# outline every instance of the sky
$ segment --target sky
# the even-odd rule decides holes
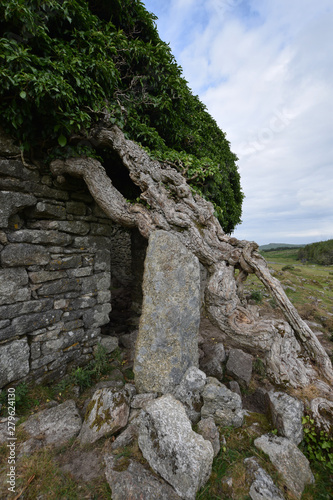
[[[194,94],[198,95],[220,127],[227,135],[232,151],[237,155],[242,187],[245,196],[242,219],[234,234],[237,238],[255,241],[261,245],[269,243],[309,243],[333,238],[333,0],[143,0],[147,10],[159,16],[156,22],[161,39],[169,44],[178,64],[183,68],[183,74]]]

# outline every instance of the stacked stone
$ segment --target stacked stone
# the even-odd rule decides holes
[[[111,238],[116,229],[102,211],[96,205],[82,180],[70,178],[55,179],[48,173],[22,163],[19,150],[6,139],[0,136],[0,388],[11,382],[23,380],[49,381],[64,375],[69,364],[82,365],[91,360],[94,347],[100,338],[100,327],[109,322],[110,302],[110,284]]]

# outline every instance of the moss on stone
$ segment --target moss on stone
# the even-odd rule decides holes
[[[87,423],[87,419],[88,420],[91,413],[94,407],[96,402],[95,400],[91,400],[88,405],[87,408],[85,416],[85,418],[84,418]]]

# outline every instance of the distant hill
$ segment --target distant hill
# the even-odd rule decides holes
[[[259,250],[262,251],[270,251],[283,249],[296,248],[301,248],[305,246],[305,244],[295,244],[275,243],[269,243],[271,244],[263,245],[259,246]]]
[[[314,243],[307,245],[299,250],[298,255],[298,259],[308,261],[316,264],[323,265],[333,265],[333,239],[330,240]]]

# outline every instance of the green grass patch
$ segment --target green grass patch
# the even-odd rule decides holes
[[[16,491],[19,492],[25,488],[24,495],[24,500],[34,500],[37,498],[46,498],[50,500],[68,499],[73,500],[80,500],[84,498],[107,500],[111,499],[111,491],[104,479],[93,484],[88,484],[74,480],[70,475],[63,472],[54,459],[56,451],[46,448],[29,456],[24,456],[17,465],[16,474]],[[0,494],[5,495],[4,491],[0,490]],[[3,496],[0,498],[7,498]]]
[[[268,251],[262,251],[260,252],[266,260],[270,261],[279,260],[280,260],[286,263],[288,262],[295,263],[298,259],[298,249],[289,249],[283,250],[279,249],[281,250],[277,250],[266,252]]]
[[[246,419],[242,428],[236,428],[228,427],[220,428],[221,440],[221,450],[214,460],[212,474],[210,480],[197,494],[196,500],[209,500],[225,498],[236,498],[242,500],[247,500],[251,498],[248,495],[250,484],[247,477],[244,463],[244,459],[253,456],[259,457],[262,455],[253,444],[256,437],[258,437],[258,429],[261,433],[265,433],[272,429],[270,424],[264,415],[256,413],[251,413]],[[256,423],[256,430],[251,429],[254,423]]]
[[[298,249],[291,249],[281,250],[261,252],[267,261],[270,268],[275,278],[279,280],[284,288],[289,299],[298,310],[303,319],[313,321],[320,324],[322,330],[328,334],[330,340],[332,333],[332,326],[330,322],[331,317],[328,313],[333,311],[333,289],[332,266],[326,266],[297,261]],[[262,293],[267,294],[260,281],[254,276],[250,275],[245,283],[244,289],[247,295],[251,297],[252,293]],[[266,305],[276,310],[276,304],[273,297],[264,297],[262,305]]]

